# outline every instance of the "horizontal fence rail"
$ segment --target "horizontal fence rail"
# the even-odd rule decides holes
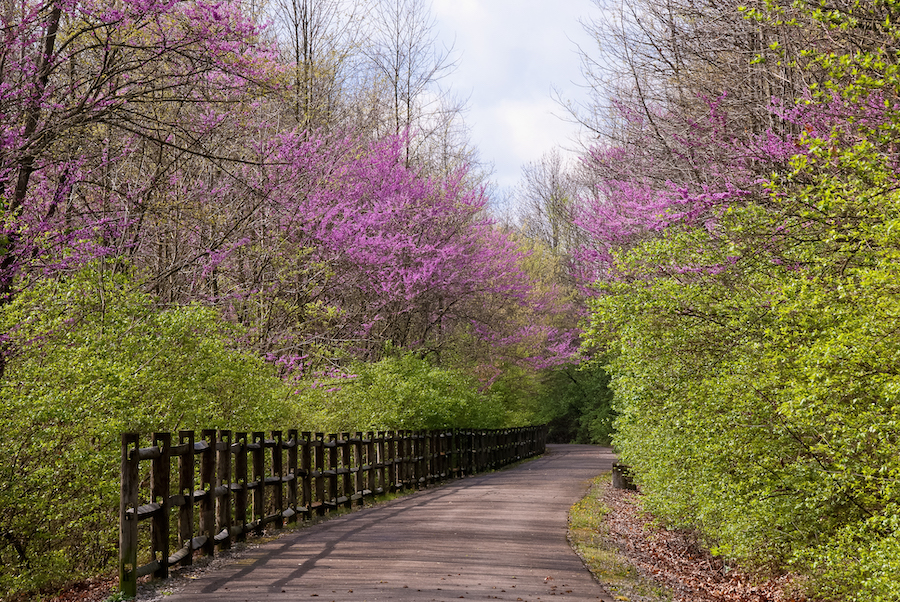
[[[367,497],[415,488],[500,467],[545,452],[547,426],[493,430],[403,431],[329,434],[302,432],[295,430],[250,433],[219,430],[186,431],[152,434],[148,447],[142,447],[140,434],[122,434],[119,568],[121,592],[134,598],[138,578],[147,575],[166,579],[172,566],[191,564],[195,554],[210,555],[230,547],[233,541],[243,541],[248,533],[262,533],[265,528],[278,528],[341,508],[361,506]]]

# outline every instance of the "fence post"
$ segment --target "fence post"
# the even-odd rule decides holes
[[[481,472],[489,469],[489,434],[485,431],[478,431],[478,439],[479,461],[475,471]]]
[[[459,460],[460,473],[462,477],[470,474],[471,454],[471,430],[466,430],[458,434],[460,451]]]
[[[485,436],[483,431],[477,430],[474,434],[474,442],[473,446],[474,454],[474,462],[473,469],[476,474],[485,470],[484,455],[484,442]]]
[[[346,498],[343,505],[348,509],[352,508],[353,500],[353,483],[350,433],[345,432],[339,435],[339,441],[341,449],[341,463],[342,471],[341,486],[343,497]]]
[[[396,430],[391,432],[391,438],[390,443],[391,449],[390,453],[391,459],[391,473],[392,485],[391,483],[392,492],[399,491],[402,489],[404,476],[403,471],[405,466],[404,461],[403,447],[404,443],[402,430]]]
[[[274,498],[273,501],[274,511],[277,516],[274,520],[275,528],[279,529],[283,528],[284,520],[284,496],[283,445],[283,435],[282,431],[272,431],[272,438],[274,442],[272,446],[272,476],[278,479],[272,481],[274,490],[273,494]]]
[[[418,456],[419,460],[419,470],[418,481],[422,487],[427,487],[430,476],[429,464],[430,448],[430,437],[428,431],[419,431],[419,452]]]
[[[469,473],[469,462],[470,454],[468,450],[470,449],[470,431],[467,430],[463,431],[457,431],[455,437],[457,442],[456,445],[458,451],[457,458],[457,476],[467,476]]]
[[[501,444],[502,432],[493,431],[490,435],[491,455],[491,470],[496,469],[500,467],[501,451],[500,446]]]
[[[153,559],[159,563],[158,567],[154,574],[155,578],[164,579],[168,577],[169,539],[169,516],[171,433],[153,433],[153,445],[158,447],[160,451],[159,456],[153,459],[151,466],[151,502],[159,504],[160,508],[153,516],[151,524],[151,542]]]
[[[458,429],[453,429],[446,434],[448,438],[445,447],[447,452],[446,459],[447,474],[450,479],[458,476],[457,467],[457,461],[459,450]]]
[[[179,435],[179,447],[183,447],[179,456],[179,493],[182,498],[182,504],[179,508],[178,519],[179,542],[183,548],[187,548],[186,554],[181,562],[185,565],[191,565],[193,557],[192,541],[194,536],[193,531],[195,455],[194,450],[194,430],[180,430]]]
[[[288,499],[287,503],[289,515],[288,518],[288,523],[293,524],[297,522],[298,506],[298,481],[300,478],[298,462],[298,448],[300,444],[298,434],[298,430],[291,428],[288,432],[288,491],[287,495]]]
[[[404,489],[409,487],[412,480],[412,471],[413,473],[412,461],[414,445],[412,438],[412,431],[406,429],[401,432],[400,447],[401,445],[401,483]]]
[[[385,493],[394,493],[397,480],[396,476],[397,472],[396,461],[396,451],[395,440],[396,432],[392,430],[386,432],[384,441],[386,452],[384,456],[384,461],[386,468]]]
[[[466,475],[472,474],[473,466],[473,454],[474,438],[473,431],[467,430],[464,434],[464,454],[462,463]]]
[[[377,468],[376,481],[376,485],[373,489],[374,494],[389,492],[389,488],[386,482],[386,469],[385,446],[385,431],[378,431],[376,436],[375,447],[375,459]]]
[[[438,467],[438,461],[437,446],[438,438],[437,431],[425,431],[425,445],[427,457],[427,465],[425,470],[426,485],[432,485],[438,481],[438,474],[440,470]]]
[[[366,479],[367,475],[367,467],[363,453],[364,445],[364,434],[361,432],[357,432],[354,444],[354,458],[357,470],[355,482],[356,494],[359,496],[356,505],[363,506],[365,502]]]
[[[446,480],[449,476],[449,457],[447,453],[450,433],[449,431],[442,431],[438,436],[438,463],[439,469],[438,476],[441,481]]]
[[[415,455],[416,459],[416,488],[422,488],[427,486],[427,439],[424,431],[416,431],[415,439],[416,451]]]
[[[534,432],[531,427],[522,427],[521,430],[519,448],[519,453],[522,459],[529,457],[528,450],[528,446],[532,436],[532,432]]]
[[[376,448],[376,436],[373,430],[366,433],[367,440],[365,446],[365,458],[368,468],[365,489],[369,490],[369,495],[374,498],[376,494],[377,484],[377,476],[376,467],[377,463]]]
[[[438,450],[439,440],[437,431],[426,432],[428,455],[428,483],[430,485],[439,481],[439,459]]]
[[[469,455],[467,450],[469,449],[469,431],[464,431],[456,430],[454,437],[456,442],[455,445],[457,451],[456,462],[456,475],[461,477],[468,475],[468,461]]]
[[[495,431],[490,431],[487,433],[488,447],[488,470],[493,470],[498,468],[498,457],[499,433]]]
[[[437,483],[440,479],[440,464],[439,447],[440,443],[439,434],[437,431],[432,431],[427,435],[429,440],[428,444],[429,450],[429,466],[428,470],[429,476],[429,484]]]
[[[449,477],[449,471],[447,465],[448,458],[446,453],[449,433],[442,430],[437,436],[437,480],[442,481]]]
[[[388,448],[387,458],[389,474],[388,478],[389,482],[390,492],[393,493],[400,489],[402,477],[401,470],[400,436],[402,432],[394,430],[388,431],[386,440]]]
[[[232,432],[228,430],[220,430],[216,446],[217,470],[216,485],[217,497],[216,502],[217,522],[219,530],[224,530],[225,536],[220,545],[222,549],[230,549],[232,538],[232,503],[231,482]]]
[[[406,487],[407,473],[407,444],[408,442],[406,430],[399,430],[395,432],[394,448],[395,480],[395,490],[400,491]]]
[[[325,484],[325,438],[323,433],[316,432],[315,435],[315,470],[316,474],[315,483],[315,494],[317,502],[316,511],[317,515],[323,515],[326,509]]]
[[[420,431],[409,431],[409,451],[410,455],[409,470],[410,468],[409,477],[411,486],[415,489],[419,489],[420,465],[420,452],[421,448],[420,441]]]
[[[255,529],[258,534],[262,533],[264,528],[265,510],[265,438],[264,432],[253,432],[252,464],[253,494],[253,516],[256,523]]]
[[[311,461],[311,442],[312,436],[310,432],[302,432],[301,466],[302,474],[302,485],[301,489],[302,499],[302,503],[305,508],[305,517],[309,518],[312,516],[313,502],[312,494],[313,468]]]
[[[235,433],[236,453],[234,464],[234,476],[237,486],[234,496],[234,520],[240,527],[236,536],[236,541],[245,541],[247,530],[248,467],[247,456],[249,452],[248,443],[248,434],[244,432]]]
[[[417,488],[424,487],[427,482],[427,439],[424,431],[418,430],[416,434],[415,442],[416,446],[416,480]]]
[[[204,555],[215,555],[215,480],[217,431],[213,429],[203,429],[200,434],[205,445],[200,453],[200,485],[204,492],[200,502],[200,535],[206,538],[201,548]]]
[[[137,577],[138,515],[137,517],[139,476],[138,469],[138,462],[139,436],[134,433],[126,433],[121,435],[121,477],[120,500],[119,575],[120,591],[127,597],[136,597]]]

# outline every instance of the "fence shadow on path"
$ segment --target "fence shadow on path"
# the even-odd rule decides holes
[[[547,434],[546,425],[492,430],[411,431],[323,434],[295,430],[247,433],[224,430],[182,431],[177,434],[153,433],[149,447],[140,447],[141,436],[133,433],[122,434],[119,562],[120,590],[127,596],[135,596],[138,577],[149,575],[159,579],[168,578],[170,567],[191,565],[196,555],[212,556],[252,533],[258,534],[340,510],[357,508],[377,495],[423,488],[450,479],[494,469],[543,453]]]
[[[546,454],[510,469],[457,479],[437,488],[418,491],[384,504],[359,510],[289,534],[247,552],[230,564],[183,581],[163,599],[174,602],[213,600],[227,602],[263,600],[397,600],[414,601],[474,599],[524,601],[550,600],[562,595],[566,601],[611,600],[566,542],[567,510],[586,493],[592,478],[609,469],[616,458],[609,449],[580,445],[548,445]]]

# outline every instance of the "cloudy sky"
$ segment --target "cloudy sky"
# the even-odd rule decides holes
[[[551,91],[555,88],[564,98],[577,101],[585,98],[586,93],[580,85],[581,79],[578,46],[590,47],[590,41],[579,23],[579,19],[588,19],[598,11],[591,0],[433,0],[433,11],[440,41],[453,46],[459,65],[455,71],[440,83],[443,88],[449,87],[457,96],[468,99],[467,123],[472,131],[472,141],[479,148],[481,159],[495,165],[494,179],[501,188],[511,188],[519,182],[522,165],[537,160],[554,146],[574,147],[578,128],[564,119],[566,112],[554,99]]]

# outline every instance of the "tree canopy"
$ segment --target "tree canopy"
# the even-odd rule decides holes
[[[453,56],[436,50],[427,3],[416,0],[245,3],[237,0],[22,1],[0,3],[0,411],[9,430],[0,448],[0,597],[32,591],[107,568],[114,557],[117,434],[123,430],[198,428],[411,428],[504,425],[538,419],[507,374],[528,374],[570,362],[578,350],[569,294],[541,269],[548,260],[523,237],[496,224],[489,214],[485,179],[465,135],[459,109],[437,85]],[[490,388],[500,380],[506,384],[502,396]]]
[[[592,123],[609,137],[584,155],[584,171],[592,187],[580,200],[577,221],[587,238],[576,266],[591,296],[585,346],[608,353],[617,417],[614,441],[626,461],[634,466],[651,508],[671,523],[698,529],[719,554],[805,575],[811,592],[829,599],[898,600],[900,565],[897,423],[900,419],[897,318],[897,108],[896,2],[809,3],[753,2],[743,6],[648,0],[628,3],[617,28],[596,27],[599,36],[616,35],[628,60],[620,78],[597,78],[594,82],[614,82],[611,112]]]

